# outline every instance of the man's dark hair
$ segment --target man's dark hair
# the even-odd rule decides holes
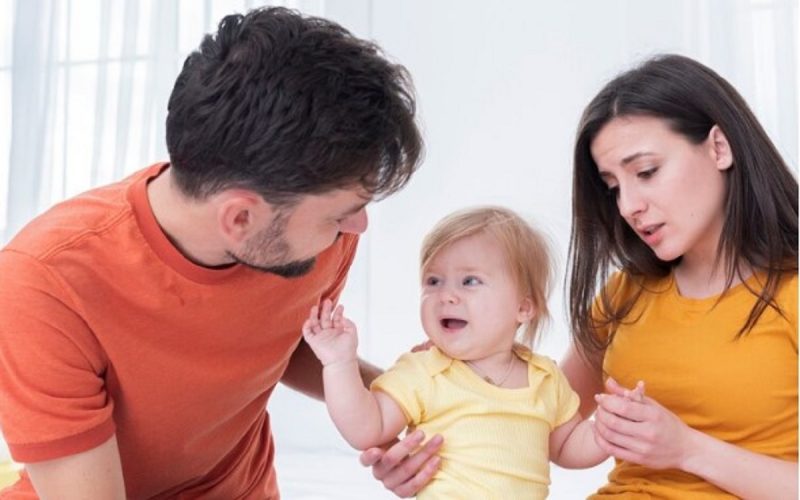
[[[421,159],[422,141],[415,122],[415,100],[410,78],[404,67],[388,62],[375,44],[357,38],[337,24],[324,19],[304,16],[292,10],[272,7],[224,17],[215,35],[205,35],[199,49],[188,56],[169,99],[166,134],[173,175],[180,189],[188,196],[201,199],[226,188],[252,189],[273,204],[291,203],[298,195],[319,193],[359,183],[375,196],[385,196],[405,186]]]

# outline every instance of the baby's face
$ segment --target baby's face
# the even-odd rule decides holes
[[[510,350],[519,324],[530,318],[529,300],[520,296],[502,248],[495,238],[486,234],[477,234],[457,240],[439,251],[430,262],[423,274],[421,291],[421,317],[423,326],[427,335],[435,345],[452,358],[467,360],[481,359],[493,353]]]

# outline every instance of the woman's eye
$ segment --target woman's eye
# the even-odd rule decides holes
[[[462,282],[464,286],[474,286],[482,283],[480,279],[476,277],[472,276],[471,276],[464,278],[463,282]]]
[[[646,169],[642,171],[638,172],[637,176],[640,178],[644,179],[648,179],[652,177],[656,172],[658,169],[654,167],[652,168]]]
[[[619,195],[619,186],[615,185],[616,186],[607,186],[607,195],[610,197],[617,198]]]

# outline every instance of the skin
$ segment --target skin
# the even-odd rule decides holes
[[[254,243],[263,240],[263,234],[273,223],[278,211],[256,193],[240,189],[225,190],[202,200],[192,200],[183,196],[170,180],[170,171],[166,170],[148,185],[148,197],[155,217],[162,229],[173,243],[187,258],[200,265],[211,267],[227,266],[246,260],[245,265],[259,269],[311,259],[332,244],[341,233],[361,234],[367,227],[366,205],[372,198],[358,185],[317,195],[303,196],[286,220],[285,230],[277,236],[285,243],[278,249],[268,247],[259,254]],[[36,491],[41,499],[77,500],[125,498],[125,488],[116,436],[112,436],[108,441],[88,451],[53,460],[24,464]],[[309,348],[302,342],[292,357],[281,382],[318,399],[322,399],[321,366]],[[379,369],[359,361],[359,369],[367,383],[377,376]]]
[[[591,146],[592,154],[603,178],[617,200],[620,213],[662,260],[671,260],[682,255],[681,263],[673,270],[680,294],[691,299],[719,295],[726,287],[725,256],[717,256],[717,246],[722,229],[725,171],[734,166],[729,142],[718,126],[713,127],[705,141],[695,145],[670,129],[665,121],[652,117],[630,116],[615,118],[602,129]],[[580,414],[586,418],[596,411],[598,442],[605,451],[620,458],[656,468],[673,467],[695,474],[729,492],[743,498],[781,499],[798,497],[798,464],[753,453],[703,434],[688,427],[673,413],[642,393],[632,398],[630,389],[620,387],[611,380],[605,386],[601,373],[571,347],[560,366],[581,400]],[[427,464],[435,457],[436,450],[415,448],[407,443],[397,443],[386,451],[375,448],[362,453],[361,463],[373,467],[373,475],[400,497],[411,496],[427,484],[433,474]],[[745,280],[753,270],[742,269]]]
[[[420,314],[424,331],[433,344],[450,357],[471,362],[471,367],[497,380],[507,369],[509,361],[516,358],[512,351],[515,333],[520,324],[528,322],[535,314],[531,299],[520,296],[513,278],[505,262],[505,256],[493,237],[480,233],[454,241],[444,248],[432,259],[422,278]],[[459,320],[465,322],[465,326],[449,327],[448,320]],[[515,364],[520,368],[526,368],[521,359]]]
[[[506,262],[505,254],[495,238],[483,232],[453,241],[437,252],[423,272],[420,311],[423,327],[431,343],[450,357],[464,361],[480,376],[488,375],[497,381],[506,374],[502,386],[506,388],[527,387],[527,365],[513,353],[515,334],[520,325],[533,319],[536,315],[531,299],[522,296]],[[408,423],[400,406],[384,392],[367,390],[359,376],[356,363],[357,327],[343,315],[343,307],[326,300],[321,307],[313,306],[303,327],[304,339],[323,364],[324,393],[336,395],[326,399],[329,413],[343,437],[356,449],[366,449],[394,438]],[[581,468],[597,465],[609,456],[595,442],[592,424],[577,414],[569,421],[559,426],[550,434],[548,446],[551,460],[564,467]],[[429,473],[436,473],[437,457],[426,458],[427,453],[438,449],[439,443],[405,459],[399,469],[389,470],[384,483],[399,495],[412,495],[425,485]],[[368,450],[376,459],[374,471],[381,471],[379,460],[388,456],[406,457],[419,445],[420,433],[415,432],[384,455]],[[392,475],[402,480],[391,486]],[[422,469],[416,471],[412,468],[418,464]]]
[[[725,171],[734,165],[728,140],[717,126],[713,127],[706,140],[695,145],[670,129],[665,121],[651,117],[621,117],[613,120],[602,129],[590,148],[602,177],[616,197],[620,213],[662,260],[670,260],[683,256],[673,271],[681,295],[696,298],[715,296],[725,289],[724,257],[718,260],[717,250],[724,215]],[[797,498],[797,464],[750,452],[692,429],[655,400],[642,394],[636,398],[627,397],[628,391],[609,377],[604,386],[601,372],[588,364],[572,348],[563,362],[562,368],[583,402],[582,412],[589,413],[596,408],[596,426],[600,447],[618,458],[657,469],[676,468],[696,475],[739,497],[751,499]]]

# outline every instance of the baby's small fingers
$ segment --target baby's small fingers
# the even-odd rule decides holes
[[[320,322],[323,328],[330,328],[332,322],[331,318],[332,310],[332,302],[326,298],[322,305],[320,316]]]
[[[309,319],[304,323],[302,331],[305,336],[313,336],[321,334],[325,331],[321,326],[317,320]]]
[[[338,305],[335,309],[333,313],[333,325],[337,327],[341,327],[344,325],[345,319],[343,315],[343,311],[344,307],[342,305]]]

